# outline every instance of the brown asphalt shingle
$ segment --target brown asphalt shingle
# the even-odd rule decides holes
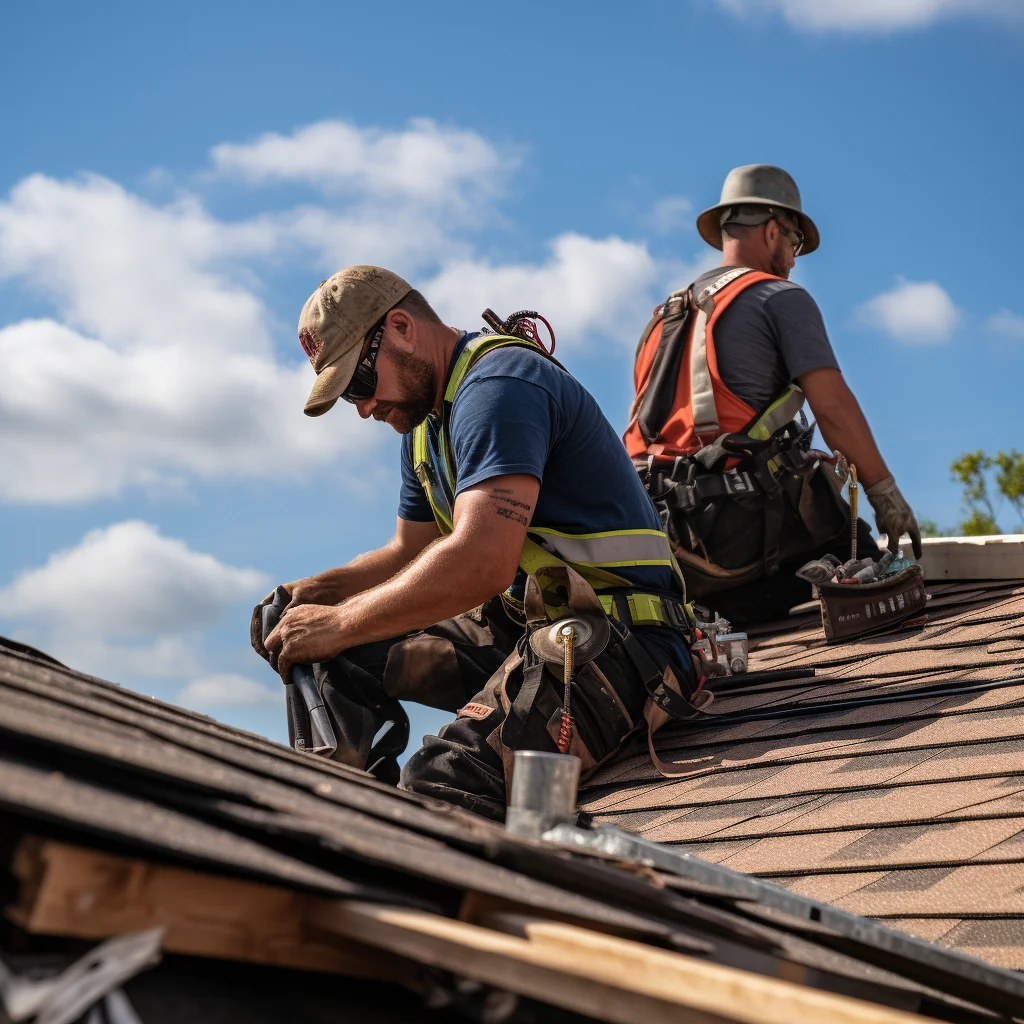
[[[685,778],[661,779],[638,743],[635,755],[605,768],[586,785],[581,801],[598,823],[615,824],[737,870],[768,877],[799,892],[1008,967],[1024,970],[1024,581],[931,585],[926,624],[862,641],[827,645],[819,626],[809,617],[751,631],[750,672],[815,667],[816,678],[722,687],[711,710],[727,717],[719,724],[665,726],[657,738],[660,756],[686,765]],[[815,714],[816,705],[861,702]],[[728,717],[776,715],[742,722]],[[874,698],[903,696],[895,701],[870,703]]]

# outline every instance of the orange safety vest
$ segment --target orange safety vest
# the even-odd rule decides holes
[[[766,438],[796,415],[803,403],[803,394],[795,386],[788,389],[760,413],[733,393],[720,378],[714,339],[714,327],[728,306],[745,289],[765,280],[783,280],[777,276],[744,268],[733,268],[720,275],[691,299],[690,287],[674,294],[655,313],[639,343],[634,373],[636,392],[628,426],[623,438],[627,450],[635,462],[691,455],[723,434],[739,432]],[[656,436],[645,436],[640,421],[646,403],[654,397],[649,391],[659,351],[666,348],[662,334],[668,319],[670,332],[686,316],[679,328],[687,331],[672,402],[666,419],[657,426]],[[672,386],[663,373],[656,387]],[[662,360],[671,355],[661,351]]]

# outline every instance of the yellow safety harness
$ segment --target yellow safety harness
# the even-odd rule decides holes
[[[565,586],[544,570],[569,565],[594,588],[606,612],[629,626],[663,625],[689,630],[683,580],[665,534],[661,529],[618,530],[589,533],[570,533],[531,524],[518,563],[524,574],[538,579],[548,615],[554,620],[567,614]],[[504,335],[482,335],[468,342],[458,357],[447,384],[440,421],[428,417],[413,432],[413,464],[440,530],[445,536],[454,530],[455,462],[450,440],[450,413],[457,391],[473,364],[490,352],[508,345],[526,347],[552,358],[541,346],[522,338]],[[612,570],[639,566],[663,566],[674,572],[681,588],[682,598],[643,589]],[[522,621],[524,613],[523,602],[508,590],[501,598],[510,614]]]

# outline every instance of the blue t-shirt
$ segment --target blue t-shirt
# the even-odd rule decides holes
[[[592,396],[574,377],[538,352],[522,346],[505,346],[487,353],[472,366],[457,391],[450,413],[450,439],[455,462],[456,494],[497,476],[520,474],[535,476],[541,485],[531,524],[570,533],[585,533],[629,529],[662,529],[660,520],[621,441]],[[413,468],[412,435],[407,434],[402,443],[402,485],[398,515],[405,521],[433,522],[431,507]],[[676,669],[692,675],[692,663],[681,636],[673,630],[645,626],[634,631],[661,666],[670,661]],[[637,586],[678,593],[678,583],[669,567],[641,566],[614,569]],[[448,374],[466,344],[477,334],[462,334],[453,353]]]

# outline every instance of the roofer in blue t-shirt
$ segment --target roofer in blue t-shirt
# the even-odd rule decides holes
[[[464,332],[445,326],[426,300],[395,274],[377,267],[354,266],[321,283],[301,312],[298,337],[318,374],[304,411],[320,416],[342,398],[402,434],[402,486],[395,535],[387,544],[342,566],[287,585],[291,603],[264,645],[259,621],[273,594],[254,613],[252,644],[290,682],[293,665],[312,665],[337,746],[332,756],[387,781],[399,782],[397,759],[407,744],[409,724],[399,699],[452,711],[457,717],[410,758],[401,774],[402,787],[456,802],[486,816],[501,819],[514,749],[568,751],[581,757],[585,773],[614,754],[628,735],[646,724],[695,713],[695,672],[681,582],[659,518],[613,428],[589,393],[530,336]],[[577,670],[568,696],[562,684],[562,635],[551,625],[567,615],[573,622]]]

